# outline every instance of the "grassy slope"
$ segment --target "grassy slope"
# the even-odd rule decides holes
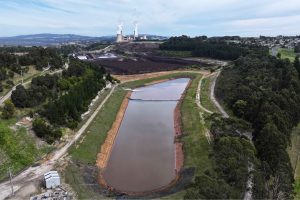
[[[123,100],[127,92],[121,89],[119,87],[113,94],[98,114],[95,119],[87,130],[86,134],[83,141],[77,147],[73,146],[70,151],[73,160],[79,161],[85,164],[94,164],[100,147],[104,141],[106,137],[106,133],[110,130],[112,123],[115,119],[116,115]]]
[[[300,147],[300,123],[293,131],[291,137],[291,145],[292,146],[288,147],[288,151],[293,169],[294,169],[295,187],[295,192],[296,194],[295,199],[300,199],[300,160],[297,159],[299,159]]]
[[[182,104],[181,111],[182,119],[183,131],[186,135],[183,138],[184,146],[185,160],[184,167],[196,167],[196,174],[199,175],[203,173],[207,169],[211,168],[210,161],[208,155],[210,150],[210,146],[207,141],[205,135],[205,126],[199,121],[201,121],[198,108],[195,102],[195,98],[198,82],[201,79],[198,76],[192,83],[186,95]]]
[[[26,167],[30,165],[39,158],[50,150],[50,147],[44,145],[41,149],[37,149],[33,138],[27,134],[26,129],[24,128],[17,129],[16,131],[11,130],[9,127],[13,126],[16,122],[16,119],[4,120],[1,119],[0,125],[0,129],[2,138],[0,138],[0,180],[8,178],[8,167],[11,167],[13,174],[15,174],[22,170]]]
[[[284,59],[288,58],[291,62],[294,62],[296,55],[294,51],[294,49],[280,48],[279,47],[278,53],[282,54],[281,55],[281,58]]]
[[[210,88],[213,78],[214,77],[210,77],[203,79],[201,89],[201,95],[200,93],[201,98],[201,102],[202,106],[209,110],[213,112],[218,112],[218,110],[210,99]]]
[[[185,161],[185,167],[196,167],[196,174],[202,174],[206,169],[210,168],[210,161],[208,157],[210,147],[206,140],[204,133],[204,127],[200,122],[200,118],[199,111],[195,103],[195,98],[198,81],[200,80],[201,75],[193,75],[190,73],[180,73],[131,82],[125,84],[124,87],[129,87],[133,88],[142,86],[147,83],[154,81],[163,79],[190,76],[197,77],[192,83],[183,102],[181,110],[182,113],[183,127],[184,132],[188,134],[182,138],[185,144],[184,149],[186,158]],[[76,145],[71,148],[70,153],[72,157],[72,161],[86,165],[94,165],[96,161],[96,157],[101,145],[104,141],[106,137],[106,134],[110,128],[115,118],[121,104],[126,94],[126,92],[119,87],[109,99],[102,110],[100,110],[95,120],[88,129],[84,136],[82,143]],[[97,195],[90,190],[89,191],[88,186],[84,185],[84,179],[78,174],[80,170],[78,166],[71,164],[65,171],[65,179],[78,193],[80,199],[94,197]],[[182,198],[184,191],[172,195],[172,198]]]

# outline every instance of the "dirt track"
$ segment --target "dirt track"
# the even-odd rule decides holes
[[[114,77],[121,81],[121,83],[124,83],[132,81],[140,80],[144,79],[153,78],[165,75],[179,73],[186,73],[184,72],[191,73],[200,73],[204,75],[207,75],[211,73],[209,71],[201,70],[194,71],[190,70],[174,70],[172,71],[168,71],[156,72],[140,74],[132,75],[113,75],[113,77]]]

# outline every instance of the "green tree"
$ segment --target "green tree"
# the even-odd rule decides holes
[[[15,107],[11,100],[6,100],[4,103],[3,111],[2,112],[2,116],[4,119],[8,119],[12,117],[13,116],[15,111]]]
[[[279,58],[281,58],[281,53],[277,53],[277,58],[281,59]]]
[[[235,102],[233,106],[233,110],[235,114],[239,117],[243,117],[245,113],[247,106],[247,102],[243,100],[239,100]]]
[[[19,85],[15,88],[17,89],[13,91],[11,97],[12,101],[16,107],[22,108],[27,107],[28,103],[28,98],[29,100],[28,94],[26,90],[23,85]]]
[[[294,66],[297,71],[299,76],[300,76],[300,66],[299,55],[297,55],[294,62]]]

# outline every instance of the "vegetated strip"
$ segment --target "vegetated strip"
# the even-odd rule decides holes
[[[107,136],[104,143],[102,144],[100,152],[97,156],[97,160],[96,165],[102,170],[104,170],[106,167],[116,138],[127,108],[128,107],[129,99],[130,96],[132,92],[128,92],[122,103],[120,108],[118,112],[115,120],[110,130],[107,134]]]
[[[202,106],[213,112],[218,112],[218,110],[211,100],[210,98],[211,86],[215,77],[211,76],[210,76],[203,78],[202,83],[202,84],[200,92],[200,99]]]

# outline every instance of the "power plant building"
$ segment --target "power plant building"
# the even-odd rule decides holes
[[[133,30],[133,35],[131,36],[124,36],[123,31],[123,24],[119,24],[118,27],[117,33],[116,42],[117,43],[129,42],[137,40],[146,40],[147,38],[146,34],[145,36],[139,37],[138,29],[138,25],[139,24],[135,23],[134,32]]]

